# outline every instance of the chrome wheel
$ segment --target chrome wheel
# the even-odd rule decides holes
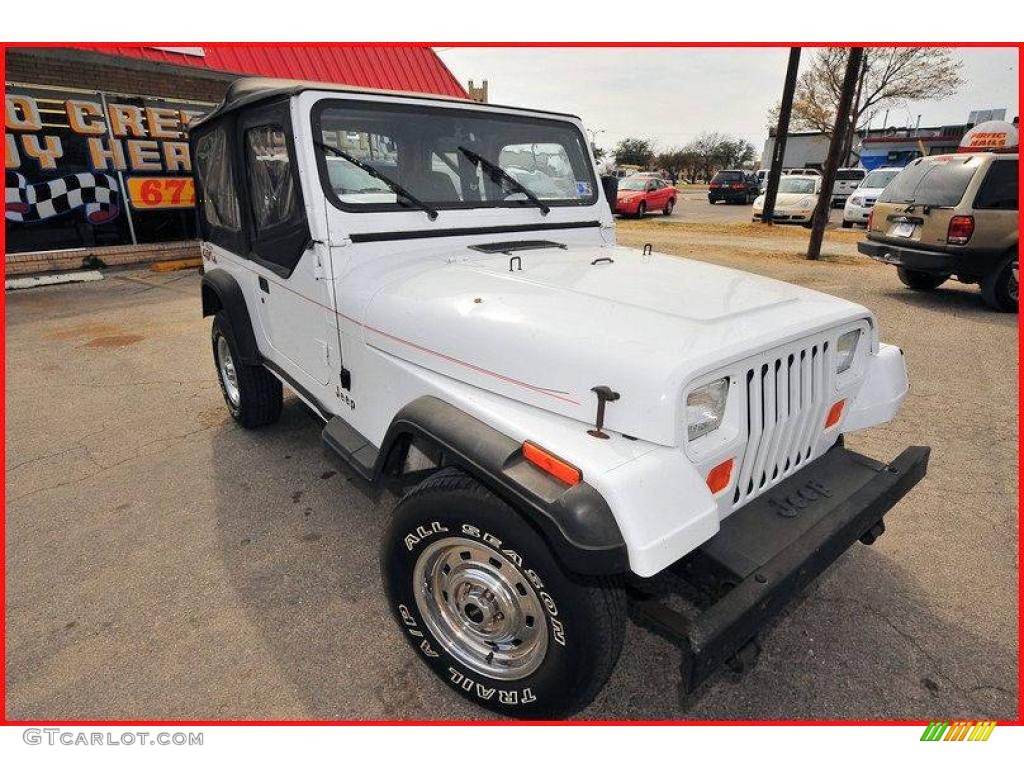
[[[434,542],[419,555],[413,570],[414,595],[420,613],[431,632],[448,653],[465,666],[492,679],[515,680],[528,676],[538,668],[545,658],[548,642],[548,628],[544,609],[532,585],[511,560],[500,553],[468,538],[454,537]]]
[[[219,374],[226,394],[232,406],[238,408],[240,401],[240,393],[235,365],[226,338],[220,334],[217,338],[217,355]]]

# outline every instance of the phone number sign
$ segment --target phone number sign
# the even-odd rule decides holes
[[[194,182],[191,177],[160,177],[132,176],[127,179],[128,195],[133,208],[142,210],[157,209],[189,208],[195,205],[195,191]]]

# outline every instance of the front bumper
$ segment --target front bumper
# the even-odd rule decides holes
[[[980,278],[988,274],[998,263],[1003,254],[998,251],[983,251],[979,250],[959,252],[919,249],[883,241],[865,240],[857,243],[858,251],[880,262],[922,272]]]
[[[838,446],[725,519],[718,534],[671,569],[684,579],[704,585],[715,584],[709,591],[720,596],[724,585],[734,585],[696,617],[672,608],[652,594],[641,593],[631,606],[634,620],[680,645],[684,653],[681,670],[684,687],[692,691],[722,663],[736,656],[785,605],[859,539],[870,544],[884,529],[883,516],[925,476],[930,452],[928,447],[909,447],[888,465]]]
[[[866,223],[870,215],[872,208],[852,204],[848,201],[844,207],[843,217],[845,221],[860,223]]]
[[[775,222],[788,223],[809,223],[814,211],[807,211],[788,209],[776,209],[773,214],[772,220]],[[752,216],[755,220],[759,221],[763,218],[761,209],[753,212]]]

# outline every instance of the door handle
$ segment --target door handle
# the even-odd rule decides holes
[[[259,287],[264,293],[269,293],[269,286],[268,282],[265,277],[260,276],[258,279]]]

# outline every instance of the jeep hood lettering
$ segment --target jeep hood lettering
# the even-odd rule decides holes
[[[757,275],[695,261],[621,247],[590,246],[521,251],[522,268],[511,271],[509,256],[484,256],[468,250],[452,261],[450,250],[425,269],[402,272],[369,300],[362,322],[365,342],[371,347],[433,371],[588,424],[594,422],[597,400],[591,388],[606,384],[622,396],[607,406],[605,428],[664,445],[676,444],[681,433],[682,391],[688,380],[728,363],[849,320],[869,316],[864,308],[841,299]]]

